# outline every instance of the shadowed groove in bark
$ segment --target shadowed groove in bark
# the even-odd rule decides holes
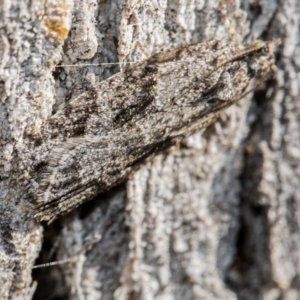
[[[254,111],[256,119],[251,125],[248,137],[245,142],[244,155],[244,167],[240,179],[242,189],[240,197],[240,226],[236,242],[236,246],[237,252],[225,278],[226,284],[236,293],[239,300],[259,299],[263,299],[263,291],[277,287],[272,277],[272,265],[270,259],[270,227],[272,226],[268,219],[268,212],[270,208],[268,204],[261,203],[260,185],[263,178],[263,172],[262,167],[264,160],[263,153],[254,141],[253,136],[258,135],[260,139],[268,139],[271,134],[270,129],[263,120],[268,113],[273,98],[267,100],[267,87],[276,86],[276,82],[269,80],[266,84],[265,89],[256,92],[253,97],[254,100],[249,115]]]

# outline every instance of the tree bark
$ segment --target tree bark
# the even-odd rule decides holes
[[[299,0],[270,0],[226,1],[227,19],[221,4],[214,0],[200,1],[109,1],[77,0],[29,1],[3,0],[0,7],[1,11],[0,117],[1,121],[0,228],[0,299],[296,299],[300,298],[300,164],[299,71],[300,67]],[[249,43],[256,39],[270,40],[279,37],[283,43],[276,52],[278,70],[274,78],[264,83],[236,105],[226,110],[217,122],[205,130],[184,138],[181,143],[148,161],[123,184],[105,195],[101,195],[51,224],[37,224],[32,215],[32,203],[24,202],[18,183],[26,177],[25,171],[20,178],[16,174],[17,163],[11,159],[15,151],[22,151],[22,137],[27,132],[37,132],[44,121],[69,101],[118,71],[119,65],[98,65],[109,62],[139,61],[163,49],[206,41],[214,38],[231,43]],[[69,263],[33,270],[33,281],[30,270],[34,264],[67,259]],[[57,67],[58,64],[78,67]],[[79,64],[96,64],[88,67]]]

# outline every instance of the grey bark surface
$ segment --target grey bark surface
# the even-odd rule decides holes
[[[283,1],[260,0],[252,1],[227,1],[228,18],[240,43],[260,39],[280,38],[282,42],[277,54],[278,71],[275,77],[267,82],[236,105],[226,110],[214,125],[182,140],[180,144],[156,156],[131,176],[127,182],[105,195],[101,195],[51,224],[41,226],[31,216],[32,204],[24,201],[10,158],[14,150],[22,149],[23,133],[38,132],[43,122],[54,112],[98,82],[118,71],[118,65],[97,66],[104,62],[139,61],[160,50],[214,39],[232,42],[229,29],[221,13],[221,5],[216,1],[133,1],[31,1],[3,0],[0,5],[1,16],[0,63],[1,89],[0,120],[1,173],[0,178],[0,299],[271,299],[300,299],[300,287],[300,164],[299,71],[300,67],[299,0]],[[69,259],[69,263],[37,270],[32,273],[31,268],[40,254],[37,263]],[[96,66],[55,68],[56,64],[75,65],[87,63]]]

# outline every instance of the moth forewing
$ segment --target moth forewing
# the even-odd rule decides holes
[[[97,193],[104,192],[123,180],[147,158],[152,154],[163,149],[172,143],[172,139],[196,129],[205,127],[215,120],[220,112],[241,98],[253,77],[263,80],[275,71],[273,51],[280,42],[277,40],[269,42],[256,42],[242,50],[235,44],[226,44],[213,39],[196,45],[178,47],[157,54],[144,61],[132,66],[95,86],[92,90],[81,95],[48,120],[39,136],[30,136],[31,144],[38,159],[32,165],[42,165],[42,168],[33,167],[31,171],[35,182],[29,190],[36,204],[36,219],[41,220],[51,220],[61,213],[69,211],[80,204],[93,198]],[[43,143],[35,143],[36,138]]]

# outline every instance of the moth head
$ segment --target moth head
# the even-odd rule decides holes
[[[250,45],[248,49],[249,59],[249,69],[253,74],[256,78],[267,79],[272,76],[273,76],[276,71],[274,51],[281,42],[279,39],[276,39],[271,41],[265,42],[259,40],[253,41]]]

